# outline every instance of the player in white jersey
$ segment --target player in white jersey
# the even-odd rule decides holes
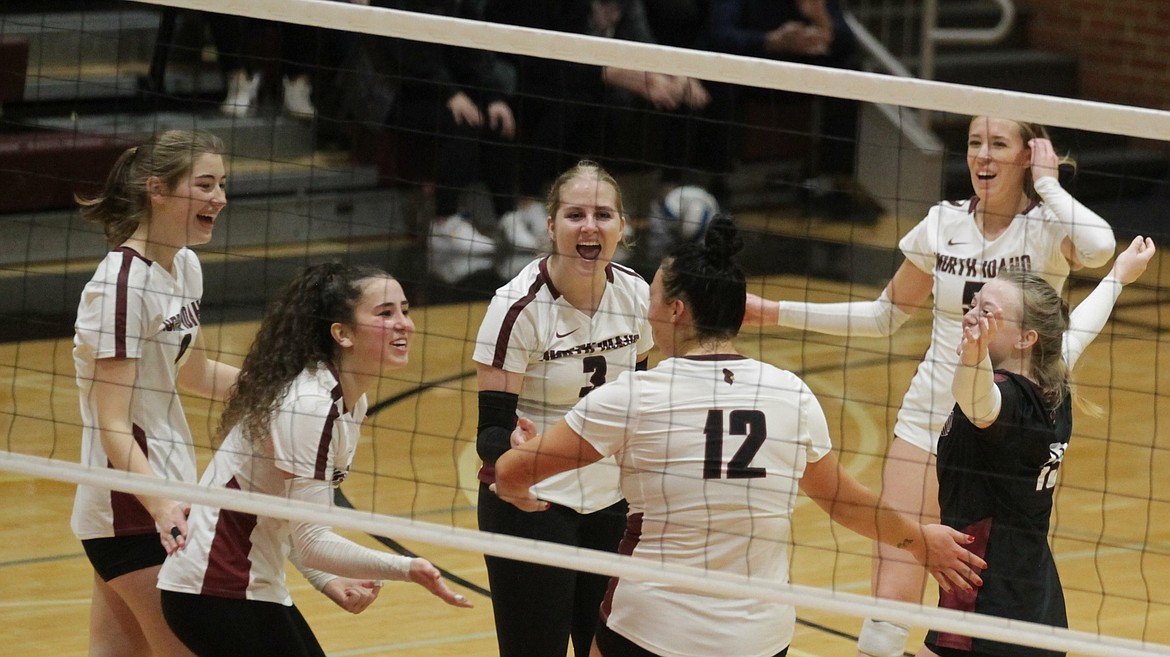
[[[877,301],[830,304],[771,302],[749,294],[746,323],[757,325],[773,324],[840,335],[888,337],[933,296],[932,342],[902,402],[883,472],[882,498],[900,511],[919,514],[924,521],[938,520],[937,481],[934,464],[938,435],[955,401],[949,390],[957,359],[954,348],[961,334],[961,320],[975,293],[1002,268],[1036,272],[1060,291],[1071,268],[1102,266],[1116,249],[1112,230],[1103,219],[1073,198],[1059,185],[1057,174],[1060,161],[1043,127],[999,118],[975,117],[968,128],[967,164],[976,196],[964,203],[940,203],[898,243],[906,258]],[[874,574],[875,596],[920,603],[926,575],[916,566],[880,544]],[[907,629],[889,623],[866,621],[859,638],[859,651],[877,657],[895,657],[904,651]]]
[[[640,363],[653,344],[646,320],[648,285],[638,274],[611,261],[623,233],[625,221],[619,188],[611,176],[593,162],[582,162],[559,177],[550,190],[546,206],[554,253],[529,264],[509,283],[498,290],[481,325],[474,354],[479,387],[479,425],[476,448],[484,463],[480,473],[479,527],[483,530],[616,552],[626,514],[613,461],[545,482],[540,492],[557,507],[539,521],[502,502],[486,488],[493,482],[495,459],[506,450],[519,413],[544,428],[559,420],[577,401]],[[597,621],[597,613],[607,582],[603,576],[485,556],[501,657],[564,657],[570,637],[578,657],[587,653]]]
[[[329,263],[308,268],[295,277],[265,315],[220,422],[219,435],[225,438],[200,482],[204,485],[253,492],[330,505],[334,490],[348,475],[367,408],[366,392],[375,385],[383,369],[405,367],[414,326],[401,284],[380,270]],[[341,537],[325,526],[194,504],[188,522],[190,532],[184,549],[169,555],[158,578],[166,620],[179,638],[200,657],[240,655],[324,656],[324,652],[290,598],[285,581],[285,560],[290,557],[315,586],[348,611],[359,613],[377,597],[381,579],[415,581],[452,605],[468,607],[470,602],[450,590],[430,562],[371,550]]]
[[[832,451],[826,419],[813,392],[795,375],[737,353],[733,343],[742,320],[747,283],[732,258],[744,245],[730,219],[720,216],[710,225],[703,245],[689,244],[676,248],[661,264],[651,286],[650,320],[655,339],[666,358],[650,371],[628,372],[578,402],[562,421],[546,429],[538,440],[534,423],[521,419],[514,442],[522,444],[498,459],[496,491],[524,510],[547,512],[549,504],[532,485],[552,474],[612,455],[617,457],[630,512],[621,552],[658,564],[684,565],[787,583],[790,521],[799,487],[838,521],[863,535],[901,544],[933,568],[945,588],[970,586],[960,573],[967,572],[965,535],[938,525],[925,528],[881,505],[876,495],[856,482],[840,467]],[[789,604],[723,598],[651,582],[614,579],[603,607],[595,647],[605,657],[635,655],[768,657],[785,653],[793,634],[795,611]]]
[[[177,388],[222,401],[239,370],[207,358],[199,331],[199,314],[203,283],[199,259],[188,247],[209,242],[217,216],[226,204],[222,141],[208,133],[175,130],[162,133],[120,155],[97,197],[79,200],[83,218],[102,225],[111,250],[83,290],[75,326],[74,357],[82,417],[81,462],[96,469],[110,468],[170,479],[194,482],[196,475],[191,436]],[[87,485],[78,485],[71,524],[95,570],[90,620],[90,655],[189,655],[163,620],[155,580],[166,554],[184,545],[186,506],[174,500],[127,494]]]

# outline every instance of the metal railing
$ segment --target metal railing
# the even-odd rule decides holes
[[[1013,0],[992,0],[1001,8],[1001,15],[997,24],[989,28],[942,28],[938,26],[938,0],[925,0],[923,5],[921,56],[919,74],[923,79],[933,79],[935,71],[935,55],[938,44],[987,44],[996,43],[1007,37],[1015,23],[1016,9]]]
[[[995,25],[987,28],[945,28],[939,26],[939,0],[853,0],[848,4],[847,21],[862,42],[862,47],[884,72],[899,75],[898,68],[887,61],[888,55],[902,62],[916,62],[917,66],[903,65],[904,69],[916,69],[917,76],[926,79],[934,79],[936,53],[939,45],[950,44],[997,43],[1007,37],[1015,24],[1017,10],[1013,0],[983,0],[999,6],[1000,16]]]

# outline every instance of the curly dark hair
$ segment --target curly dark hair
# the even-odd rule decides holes
[[[286,286],[269,307],[246,357],[237,380],[231,390],[216,433],[219,441],[237,424],[252,441],[267,439],[272,414],[281,401],[287,387],[303,370],[321,364],[336,365],[337,345],[330,330],[334,323],[353,323],[355,307],[362,294],[362,282],[372,278],[393,278],[378,268],[329,262],[305,267]]]
[[[746,293],[745,275],[735,261],[735,257],[744,247],[744,242],[732,218],[725,214],[718,214],[712,221],[705,234],[702,244],[686,242],[675,247],[660,265],[664,291],[667,299],[682,299],[691,307],[697,337],[701,340],[718,340],[734,338],[738,333],[745,313]]]

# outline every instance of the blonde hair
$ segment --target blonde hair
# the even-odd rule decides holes
[[[150,220],[148,182],[150,178],[157,178],[169,189],[174,189],[182,178],[189,175],[196,159],[205,154],[223,154],[225,147],[221,139],[210,132],[195,130],[170,130],[158,134],[145,143],[128,149],[120,155],[108,175],[102,190],[92,197],[75,196],[82,218],[89,222],[102,224],[106,238],[112,248],[128,240],[140,224]]]

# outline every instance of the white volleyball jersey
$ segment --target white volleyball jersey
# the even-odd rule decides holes
[[[901,239],[899,246],[908,261],[933,276],[932,342],[912,381],[898,414],[894,432],[896,436],[932,453],[936,453],[938,437],[954,404],[951,385],[958,360],[956,351],[962,336],[962,320],[976,292],[1001,269],[1020,269],[1038,274],[1060,292],[1070,272],[1070,266],[1061,249],[1067,231],[1042,204],[1035,205],[1013,219],[1005,231],[993,240],[986,239],[974,221],[974,211],[978,201],[977,197],[964,202],[945,202],[932,207],[926,218]]]
[[[628,373],[580,401],[565,417],[566,422],[602,455],[615,455],[621,469],[621,489],[630,505],[630,518],[620,551],[647,560],[751,576],[761,582],[788,583],[791,515],[807,463],[818,461],[832,449],[826,419],[812,391],[794,374],[739,355],[668,358],[649,371]],[[601,609],[607,626],[645,649],[665,657],[732,655],[740,657],[770,657],[789,645],[796,615],[792,606],[779,603],[709,596],[664,585],[617,579]]]
[[[606,267],[607,283],[599,308],[592,316],[573,307],[553,285],[547,270],[547,257],[529,263],[514,279],[496,291],[479,330],[473,358],[478,363],[525,375],[518,402],[518,413],[536,423],[538,433],[558,421],[580,399],[625,372],[634,370],[637,361],[653,347],[653,340],[647,318],[649,303],[649,284],[636,272],[613,262]],[[611,460],[550,478],[532,489],[539,498],[589,514],[620,501],[617,471]]]
[[[271,440],[257,446],[237,428],[230,431],[200,480],[202,485],[286,496],[289,476],[329,481],[338,486],[348,475],[368,405],[364,394],[354,409],[346,411],[336,375],[323,365],[314,370],[305,370],[291,384],[270,424]],[[289,550],[289,523],[285,520],[194,504],[188,519],[187,547],[168,557],[159,575],[159,589],[226,598],[264,601],[292,605],[285,579],[285,564]]]
[[[194,482],[197,476],[191,434],[177,391],[177,375],[199,330],[199,316],[203,282],[199,260],[193,251],[180,248],[175,257],[172,272],[123,246],[107,254],[83,290],[77,314],[73,354],[80,399],[82,425],[81,462],[96,469],[111,467],[98,432],[97,401],[93,393],[95,360],[113,358],[135,359],[136,375],[130,410],[133,436],[159,478]],[[155,522],[134,495],[80,484],[76,492],[71,524],[74,533],[80,540],[156,533]]]

